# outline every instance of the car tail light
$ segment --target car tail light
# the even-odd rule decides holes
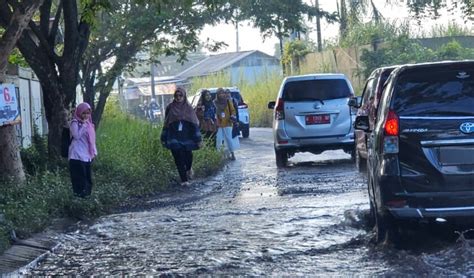
[[[275,108],[275,119],[278,120],[283,120],[285,119],[284,110],[284,102],[282,98],[279,98],[277,101]]]
[[[383,147],[384,153],[398,153],[399,151],[399,137],[398,139],[399,131],[399,119],[397,114],[392,110],[390,110],[387,117],[384,127],[384,134]]]
[[[385,132],[385,135],[390,136],[398,136],[399,134],[399,121],[398,117],[394,111],[390,110],[388,114],[387,120],[386,120],[384,128]]]
[[[248,105],[247,104],[242,102],[243,103],[239,103],[238,108],[241,109],[248,108]]]

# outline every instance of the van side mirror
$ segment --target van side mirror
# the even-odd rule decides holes
[[[349,107],[360,108],[361,100],[362,99],[361,96],[356,96],[358,97],[351,97],[348,102]]]
[[[275,105],[276,105],[276,101],[271,101],[269,102],[267,107],[269,108],[267,109],[274,109]]]
[[[362,130],[366,132],[370,132],[369,117],[367,116],[357,116],[355,120],[354,127],[357,130]]]

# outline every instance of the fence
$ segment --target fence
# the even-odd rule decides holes
[[[13,83],[17,91],[17,97],[19,101],[20,116],[21,122],[17,127],[17,134],[23,148],[29,147],[31,144],[31,140],[36,128],[39,135],[43,135],[47,134],[47,122],[45,116],[42,98],[42,90],[38,79],[31,69],[19,67],[13,65],[9,65],[7,73],[6,83]]]

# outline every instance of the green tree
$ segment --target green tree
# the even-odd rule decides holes
[[[231,9],[218,5],[215,0],[212,6],[208,1],[198,0],[194,1],[180,0],[164,3],[149,3],[147,9],[143,9],[143,4],[138,1],[121,0],[113,3],[110,9],[102,11],[98,16],[101,23],[92,31],[89,47],[81,64],[83,80],[84,99],[93,106],[96,102],[93,118],[96,124],[100,123],[101,116],[114,82],[126,67],[131,67],[135,63],[140,62],[136,57],[137,52],[152,48],[153,56],[164,55],[177,55],[179,60],[184,60],[188,51],[193,51],[200,47],[198,36],[198,31],[202,29],[205,24],[211,24],[220,19],[227,19],[232,13]],[[108,69],[102,68],[108,60]]]
[[[312,6],[305,3],[301,0],[260,0],[256,1],[242,1],[240,6],[242,18],[250,19],[255,27],[258,27],[264,39],[273,35],[278,38],[280,49],[280,57],[283,57],[283,48],[284,38],[288,37],[293,33],[305,32],[306,30],[303,20],[304,17],[313,18],[317,15],[328,18],[331,20],[335,19],[333,15],[319,10]],[[282,62],[283,71],[285,72],[284,64]]]
[[[411,14],[420,20],[426,17],[435,18],[439,18],[441,14],[440,11],[443,10],[448,10],[456,14],[457,10],[461,11],[463,17],[465,21],[474,21],[474,1],[470,0],[448,0],[444,1],[436,0],[407,0],[406,4]]]
[[[312,44],[308,41],[300,40],[293,40],[295,41],[290,41],[285,44],[282,62],[285,66],[285,67],[290,69],[290,74],[298,73],[300,69],[300,61],[309,53],[313,52],[315,49],[314,44]]]
[[[0,20],[4,29],[5,29],[0,39],[0,83],[5,82],[5,74],[9,56],[14,48],[17,41],[43,1],[32,0],[19,1],[0,1],[0,9],[10,11],[7,17],[2,17]],[[23,181],[25,176],[20,156],[18,143],[14,126],[9,125],[5,126],[0,126],[0,179],[12,179],[18,181]]]
[[[43,93],[43,100],[48,127],[48,149],[49,157],[53,159],[59,158],[60,148],[61,131],[66,120],[65,110],[75,97],[78,81],[80,61],[89,41],[89,36],[95,13],[102,8],[108,5],[108,1],[102,0],[45,0],[39,10],[39,19],[35,21],[31,20],[28,24],[30,31],[23,34],[17,42],[17,46],[23,56],[39,78]],[[0,8],[0,23],[4,28],[8,23],[5,19],[10,18],[12,14],[11,9]]]

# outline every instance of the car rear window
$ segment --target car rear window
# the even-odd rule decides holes
[[[474,115],[474,70],[469,72],[460,70],[433,71],[423,70],[423,72],[411,72],[400,77],[395,87],[395,96],[393,106],[399,115],[410,116],[470,116]]]
[[[231,91],[231,95],[233,99],[235,99],[238,103],[239,104],[244,103],[243,99],[241,95],[238,91]],[[216,98],[216,92],[211,92],[212,101],[213,100]]]
[[[309,101],[317,99],[322,100],[344,98],[351,96],[351,91],[345,79],[318,79],[316,80],[312,80],[290,81],[285,84],[282,96],[284,100],[289,101],[302,101],[309,100]]]

